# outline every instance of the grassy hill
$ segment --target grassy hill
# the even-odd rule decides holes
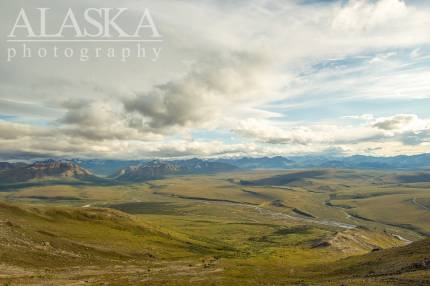
[[[151,269],[161,269],[158,275],[160,279],[168,278],[169,273],[180,267],[195,269],[191,272],[206,271],[199,259],[221,255],[226,256],[231,255],[231,250],[196,240],[184,234],[167,229],[159,225],[154,225],[115,210],[94,208],[49,207],[30,205],[20,205],[0,203],[0,285],[37,285],[52,281],[60,285],[67,285],[91,280],[95,284],[100,282],[117,280],[119,285],[124,285],[122,281],[130,275],[138,275],[140,279],[148,280]]]
[[[165,214],[165,218],[150,216],[145,221],[144,216],[131,216],[115,210],[94,208],[48,207],[29,205],[17,205],[0,203],[0,285],[39,285],[49,281],[63,285],[72,285],[83,283],[90,285],[102,285],[103,281],[112,281],[113,285],[208,285],[266,285],[327,285],[429,285],[430,279],[430,239],[424,240],[403,247],[377,251],[361,256],[347,257],[342,253],[316,245],[315,239],[326,237],[330,232],[309,226],[291,225],[287,227],[259,223],[254,224],[220,223],[224,218],[219,218],[218,227],[210,218],[186,216],[182,218]],[[370,234],[360,231],[355,233],[354,239]],[[342,236],[353,235],[352,231],[347,231]]]
[[[165,232],[160,228],[144,223],[141,219],[138,223],[131,217],[126,214],[109,209],[26,206],[19,206],[0,203],[0,222],[2,229],[0,235],[1,244],[0,255],[2,262],[9,262],[23,266],[45,267],[54,266],[86,265],[96,263],[106,263],[114,261],[124,261],[157,257],[173,259],[192,256],[194,252],[189,250],[190,245],[204,253],[205,247],[196,243],[189,239],[181,236],[175,237],[174,234]]]
[[[430,285],[430,239],[426,239],[403,247],[389,249],[372,253],[362,256],[353,257],[336,262],[327,266],[324,270],[319,270],[324,273],[320,279],[323,280],[330,280],[345,281],[343,285],[363,285],[359,283],[370,285]],[[330,277],[330,279],[324,278],[325,277]]]

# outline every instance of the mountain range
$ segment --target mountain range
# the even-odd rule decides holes
[[[231,166],[244,170],[269,169],[299,169],[320,168],[355,169],[370,169],[393,170],[417,170],[430,169],[430,154],[424,154],[409,156],[404,155],[392,157],[377,157],[357,155],[348,157],[322,156],[298,156],[284,157],[280,156],[270,157],[252,157],[230,158],[211,159],[205,160],[198,159],[182,160],[131,161],[99,160],[82,160],[76,161],[82,166],[96,174],[101,175],[108,175],[117,174],[118,170],[137,165],[144,166],[147,164],[151,165],[155,162],[163,162],[175,165],[181,165],[183,169],[190,169],[193,173],[199,170],[203,173],[212,172],[215,165],[212,163],[221,163],[225,165],[219,165],[219,171],[229,171],[229,168],[225,169],[223,167]],[[204,161],[208,165],[203,165]],[[189,167],[185,166],[190,163]]]
[[[318,169],[322,168],[400,170],[430,170],[430,153],[411,156],[381,157],[363,156],[359,155],[348,157],[316,156],[296,156],[287,158],[283,156],[254,158],[250,157],[205,160],[196,158],[185,160],[134,160],[130,161],[124,160],[99,160],[95,159],[89,160],[82,159],[62,160],[49,160],[36,162],[29,164],[22,163],[0,162],[0,183],[21,182],[42,179],[54,178],[61,179],[87,179],[100,176],[121,182],[135,182],[161,178],[172,175],[205,174],[243,170],[268,169]]]
[[[238,167],[228,164],[220,162],[213,162],[196,159],[192,159],[190,160],[164,161],[156,160],[125,168],[118,171],[113,177],[116,181],[144,181],[154,179],[159,179],[169,175],[203,174],[234,171],[239,169]]]
[[[88,170],[100,176],[104,176],[106,177],[111,176],[116,173],[121,169],[126,168],[130,166],[138,165],[147,162],[147,160],[114,160],[92,159],[87,160],[81,159],[72,159],[71,162],[75,163]]]

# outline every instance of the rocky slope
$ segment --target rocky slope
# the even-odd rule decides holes
[[[60,161],[54,160],[48,160],[46,161],[36,162],[32,164],[23,166],[19,165],[3,169],[0,173],[0,182],[5,183],[25,182],[33,180],[54,179],[79,179],[92,177],[92,173],[87,170],[72,162],[61,160]]]

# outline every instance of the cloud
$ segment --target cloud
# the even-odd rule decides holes
[[[119,102],[113,101],[103,101],[105,102],[82,100],[76,100],[74,101],[67,101],[63,105],[67,110],[63,117],[54,122],[53,132],[69,136],[82,138],[88,140],[94,141],[113,140],[154,140],[161,139],[164,137],[150,132],[143,132],[131,126],[130,118],[125,113]]]
[[[428,99],[430,94],[428,51],[426,47],[430,42],[430,5],[422,4],[418,9],[410,2],[395,0],[308,1],[304,6],[302,1],[265,0],[238,1],[183,1],[149,0],[143,5],[149,7],[165,40],[159,62],[133,60],[126,63],[98,59],[83,64],[73,60],[36,59],[20,60],[0,64],[0,118],[13,118],[14,122],[0,121],[0,149],[3,155],[38,154],[45,156],[99,156],[103,157],[188,156],[213,156],[247,154],[279,154],[317,152],[340,149],[349,154],[371,152],[390,153],[403,152],[410,153],[422,151],[428,145],[428,113],[416,111],[420,116],[408,114],[413,107],[392,111],[392,103],[399,98],[407,100]],[[3,1],[0,5],[0,34],[7,35],[19,8],[35,9],[45,1]],[[89,6],[106,6],[106,1],[96,0],[61,1],[51,2],[54,21],[69,7],[79,10]],[[350,116],[338,119],[346,114],[369,113],[375,99],[386,101],[379,115]],[[110,6],[128,7],[136,13],[145,7],[133,0],[109,1]],[[294,114],[293,104],[302,105],[304,112],[299,115]],[[362,103],[361,107],[345,105],[350,99]],[[0,50],[7,48],[6,41],[0,41]],[[316,106],[310,112],[305,108],[309,104]],[[344,108],[341,114],[334,114],[334,110]],[[380,115],[397,113],[387,118]]]
[[[256,54],[234,52],[225,54],[216,54],[209,56],[203,61],[198,61],[187,75],[180,79],[174,80],[157,86],[145,93],[137,94],[134,98],[123,99],[125,110],[139,117],[134,117],[133,124],[137,128],[154,132],[170,132],[176,128],[203,127],[206,123],[220,119],[224,115],[234,116],[234,112],[240,112],[240,108],[258,102],[263,98],[272,97],[275,87],[279,85],[280,79],[272,75],[268,69],[268,65]]]
[[[67,112],[59,122],[68,125],[96,126],[109,125],[113,123],[114,119],[114,112],[109,104],[97,102],[83,101],[67,101],[63,106],[67,108]]]
[[[377,28],[383,27],[387,25],[397,25],[400,20],[404,19],[409,20],[407,17],[409,12],[406,3],[400,0],[382,0],[378,1],[356,0],[352,0],[338,11],[333,21],[332,25],[334,29],[338,29],[340,30],[364,32]]]
[[[42,137],[49,136],[49,130],[46,128],[28,125],[26,124],[17,123],[5,121],[0,120],[0,140],[10,140],[19,139],[25,137]]]
[[[162,158],[185,157],[200,156],[204,157],[221,156],[240,156],[249,155],[268,154],[272,155],[279,151],[279,149],[268,148],[252,143],[241,143],[227,144],[218,140],[205,140],[183,139],[155,140],[131,140],[111,139],[97,140],[89,139],[84,136],[78,136],[74,133],[64,132],[60,130],[48,129],[43,132],[34,129],[29,125],[25,125],[10,123],[5,123],[0,125],[0,130],[3,131],[0,140],[0,160],[25,160],[37,158],[46,158],[50,157],[61,158],[71,158],[75,157],[92,158],[134,159],[139,158]],[[13,134],[5,131],[9,131],[16,130]]]
[[[340,122],[337,124],[329,124],[315,123],[299,127],[267,121],[255,120],[245,120],[240,122],[232,131],[237,134],[246,138],[270,144],[308,145],[323,144],[337,145],[344,144],[354,144],[366,142],[396,141],[403,142],[410,145],[417,145],[421,142],[425,141],[430,131],[430,119],[420,119],[417,115],[411,114],[400,114],[389,117],[384,117],[376,118],[372,115],[366,114],[359,116],[346,116],[345,119],[358,119],[365,122],[356,125],[348,125]]]
[[[405,135],[401,137],[401,142],[405,145],[416,146],[421,145],[425,143],[430,143],[430,129],[422,131],[410,133]]]
[[[382,133],[375,129],[364,125],[359,126],[327,124],[318,123],[303,125],[299,127],[292,124],[279,124],[275,125],[268,121],[246,120],[239,123],[237,127],[231,130],[235,133],[244,137],[270,144],[308,145],[311,146],[317,144],[330,144],[353,143],[359,141],[368,141],[377,137]]]
[[[375,120],[372,126],[382,130],[398,132],[416,132],[428,129],[430,129],[430,121],[426,120],[419,119],[417,115],[413,114],[400,114],[389,117],[379,118]]]
[[[364,114],[360,115],[355,115],[347,116],[343,116],[344,119],[350,119],[359,120],[363,120],[368,121],[374,119],[374,115],[372,114]]]
[[[381,118],[374,121],[373,124],[374,127],[385,131],[388,136],[392,136],[397,139],[404,144],[412,146],[417,146],[430,141],[430,120],[426,119],[420,119],[417,115],[413,114],[400,114],[389,117]]]
[[[326,153],[332,153],[348,155],[357,154],[389,155],[396,154],[414,154],[422,152],[429,148],[430,140],[430,130],[425,130],[415,133],[406,132],[395,134],[373,127],[368,121],[359,126],[325,125],[312,125],[300,129],[275,126],[270,122],[244,122],[233,132],[250,140],[229,143],[219,140],[205,140],[169,138],[158,140],[126,140],[116,139],[90,140],[84,136],[78,136],[73,133],[58,131],[42,127],[38,131],[30,125],[2,122],[1,129],[7,136],[0,137],[0,160],[21,160],[35,158],[57,157],[109,158],[117,159],[189,157],[197,156],[204,157],[235,156],[263,156]],[[7,131],[16,130],[13,134]]]
[[[312,130],[306,127],[301,127],[291,128],[290,130],[286,130],[270,123],[271,122],[266,121],[262,121],[253,119],[246,120],[240,121],[238,125],[232,131],[238,135],[266,143],[275,144],[297,144],[304,145],[308,144],[312,142],[314,138]]]

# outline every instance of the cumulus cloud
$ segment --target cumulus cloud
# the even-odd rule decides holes
[[[368,121],[374,119],[374,115],[372,114],[363,114],[361,115],[353,115],[343,116],[343,118],[348,119],[360,120],[364,120]]]
[[[289,129],[285,129],[270,123],[271,122],[252,119],[240,121],[238,125],[232,131],[237,134],[248,138],[255,139],[266,143],[277,144],[297,144],[304,145],[308,144],[312,142],[314,137],[312,130],[306,127],[294,127]]]
[[[268,69],[268,64],[256,54],[234,52],[225,54],[214,54],[202,61],[197,62],[186,76],[155,87],[149,91],[124,100],[125,109],[141,117],[133,120],[134,126],[157,132],[170,131],[175,128],[204,126],[205,123],[218,119],[227,114],[231,115],[235,112],[239,112],[241,107],[257,102],[261,102],[262,98],[272,97],[272,95],[280,85],[280,78],[273,75]]]
[[[416,132],[428,129],[430,129],[430,121],[426,120],[419,119],[417,115],[413,114],[399,114],[393,116],[376,119],[373,126],[379,129],[390,131],[404,132],[407,131]]]
[[[365,122],[359,125],[335,124],[324,124],[318,123],[300,127],[277,123],[277,124],[268,121],[248,120],[241,121],[232,131],[241,136],[270,144],[300,144],[304,145],[321,144],[355,144],[359,142],[371,142],[389,140],[397,140],[412,145],[417,145],[428,137],[430,130],[430,120],[426,119],[420,119],[416,114],[400,114],[389,117],[376,118],[372,115],[367,114],[356,116],[346,116],[346,118],[360,119]]]
[[[69,136],[78,137],[92,141],[115,140],[154,140],[162,138],[159,134],[155,134],[150,132],[143,132],[131,126],[131,119],[124,111],[119,102],[111,101],[107,101],[103,102],[97,101],[78,100],[65,102],[63,105],[67,110],[63,117],[55,122],[55,132]]]
[[[240,122],[239,126],[233,129],[232,131],[239,135],[243,136],[250,139],[254,139],[265,143],[274,144],[297,144],[301,145],[326,144],[336,144],[368,140],[377,137],[380,133],[374,129],[364,126],[346,126],[330,124],[315,124],[299,127],[289,125],[281,127],[279,126],[273,126],[273,123],[251,120],[250,120]]]
[[[49,129],[41,127],[33,126],[26,124],[17,123],[5,121],[0,120],[0,139],[5,140],[11,140],[18,139],[24,137],[42,137],[49,136]]]
[[[406,134],[400,138],[402,143],[405,145],[414,146],[418,146],[430,142],[430,129],[429,129],[418,132],[415,132],[407,134]]]
[[[374,1],[360,0],[352,0],[338,11],[332,23],[334,29],[337,29],[351,31],[366,31],[387,25],[397,25],[399,20],[405,19],[408,20],[407,16],[409,12],[405,2],[400,0],[383,0],[372,2]]]
[[[280,148],[269,148],[253,143],[241,143],[227,144],[218,140],[171,139],[167,140],[134,140],[109,139],[99,140],[94,141],[87,138],[72,133],[49,129],[46,133],[41,134],[38,130],[32,130],[31,126],[20,125],[17,130],[18,125],[10,123],[6,123],[0,126],[1,131],[17,129],[13,134],[2,133],[4,137],[0,137],[0,160],[24,160],[38,158],[46,158],[50,157],[63,158],[83,157],[86,158],[109,158],[118,159],[155,158],[189,157],[196,156],[209,157],[218,156],[273,155],[280,152]]]

